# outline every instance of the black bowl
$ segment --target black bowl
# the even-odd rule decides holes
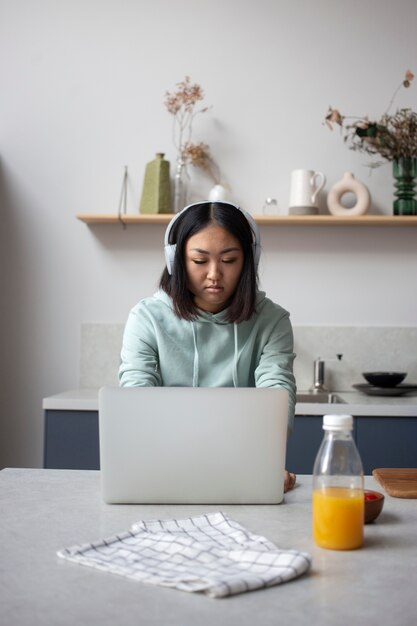
[[[407,373],[393,372],[367,372],[362,374],[369,384],[378,387],[394,387],[403,381],[407,375]]]

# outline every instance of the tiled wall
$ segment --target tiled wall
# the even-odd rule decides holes
[[[296,360],[294,366],[298,389],[306,391],[313,383],[313,362],[318,356],[327,361],[326,366],[326,383],[331,390],[350,390],[352,384],[365,382],[360,373],[367,371],[400,371],[409,372],[405,382],[417,383],[417,327],[351,327],[299,326],[294,328]],[[118,384],[117,374],[123,331],[123,324],[104,324],[84,323],[81,329],[80,387],[84,388]],[[337,354],[343,354],[341,361],[337,360]]]

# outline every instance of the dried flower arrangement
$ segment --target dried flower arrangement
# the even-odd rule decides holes
[[[204,143],[191,143],[194,118],[199,114],[207,112],[211,107],[204,107],[196,109],[196,105],[204,99],[204,92],[200,85],[196,83],[191,83],[190,77],[186,76],[183,81],[176,84],[177,89],[172,93],[167,91],[165,95],[165,106],[169,113],[173,114],[173,141],[178,153],[178,159],[183,165],[190,164],[200,168],[208,174],[216,184],[220,182],[220,175],[219,168],[210,154],[210,150],[208,145]]]
[[[386,111],[379,120],[370,120],[368,116],[360,117],[344,116],[339,111],[330,107],[325,118],[325,124],[332,130],[334,124],[340,125],[345,142],[350,142],[350,149],[360,151],[372,155],[378,155],[387,161],[393,161],[403,157],[417,157],[417,113],[408,108],[399,109],[392,115],[389,111],[399,90],[403,87],[408,88],[415,77],[412,72],[408,69],[403,80],[394,93]],[[370,163],[370,167],[377,167],[385,162],[384,161]],[[346,124],[346,120],[354,120],[353,123]]]
[[[208,145],[202,142],[197,143],[186,143],[182,151],[182,157],[184,161],[192,164],[193,166],[198,167],[205,171],[215,184],[220,184],[220,171],[218,166],[210,154],[210,149]]]

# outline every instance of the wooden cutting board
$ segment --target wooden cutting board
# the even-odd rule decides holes
[[[417,498],[417,468],[380,468],[378,469],[374,469],[372,473],[374,478],[379,482],[389,495],[400,498]]]

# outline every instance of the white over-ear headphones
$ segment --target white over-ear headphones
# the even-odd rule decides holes
[[[212,204],[211,201],[194,203],[187,206],[174,216],[167,226],[164,239],[164,247],[166,266],[169,274],[172,274],[176,249],[176,244],[169,244],[169,236],[174,224],[179,217],[190,208],[204,204]],[[259,262],[261,249],[260,246],[260,235],[258,226],[252,216],[246,211],[231,203],[222,201],[221,203],[232,207],[241,212],[247,220],[253,233],[254,239],[252,246],[253,255],[254,259],[255,271],[257,271]]]

